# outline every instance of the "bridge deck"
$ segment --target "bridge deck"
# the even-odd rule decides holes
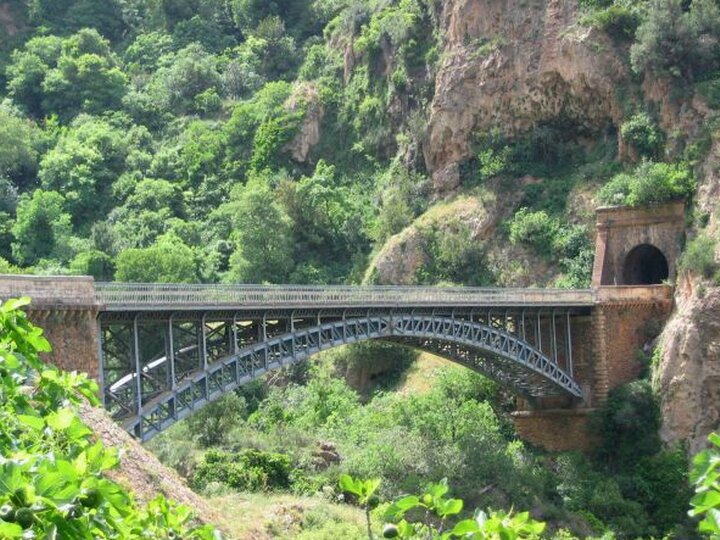
[[[512,289],[453,287],[343,286],[303,286],[201,285],[96,283],[97,300],[108,311],[187,310],[249,308],[376,307],[380,308],[461,306],[486,307],[521,306],[588,307],[595,304],[595,293],[590,289],[573,290],[561,289]]]

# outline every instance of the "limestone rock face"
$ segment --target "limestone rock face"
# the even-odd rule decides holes
[[[373,280],[379,284],[412,285],[417,283],[416,279],[417,273],[428,261],[426,231],[430,229],[437,229],[441,235],[445,227],[449,226],[451,220],[457,220],[469,227],[473,241],[483,243],[494,233],[497,215],[495,198],[484,199],[476,196],[459,198],[453,202],[438,204],[405,229],[388,240],[369,267],[367,276],[373,276]]]
[[[299,163],[306,163],[311,149],[320,141],[321,131],[321,123],[324,116],[324,110],[316,87],[309,82],[296,87],[286,106],[288,110],[292,111],[302,106],[306,108],[306,112],[298,133],[285,147],[295,161]]]
[[[497,286],[510,287],[549,286],[558,271],[545,261],[521,246],[511,246],[502,235],[496,234],[498,224],[510,217],[517,203],[518,193],[504,193],[502,198],[495,195],[496,187],[491,191],[458,197],[448,202],[437,203],[402,231],[388,239],[370,264],[365,277],[366,282],[388,285],[414,285],[419,283],[418,277],[422,269],[434,266],[432,243],[434,239],[452,236],[461,226],[469,231],[471,243],[481,245],[484,253],[482,265],[497,278]]]
[[[666,326],[662,336],[662,356],[660,364],[655,371],[654,382],[661,398],[663,421],[661,436],[668,443],[687,441],[689,454],[693,454],[705,446],[708,433],[720,429],[720,289],[698,279],[685,276],[681,280],[675,294],[676,311]],[[699,183],[696,205],[698,213],[708,215],[707,235],[717,238],[720,227],[720,142],[716,140],[704,162],[697,172]]]
[[[591,28],[578,25],[577,3],[558,0],[539,0],[531,3],[520,0],[448,0],[444,5],[442,17],[443,59],[437,75],[424,152],[426,164],[433,177],[436,196],[455,188],[460,182],[457,163],[469,157],[473,133],[497,127],[508,135],[525,131],[541,121],[562,117],[597,132],[610,123],[617,125],[623,115],[616,98],[617,87],[628,76],[628,67],[607,36]]]
[[[662,338],[662,359],[655,376],[655,384],[659,391],[662,399],[663,426],[660,432],[663,440],[670,443],[687,440],[689,453],[694,454],[705,446],[707,435],[720,426],[720,290],[715,289],[708,292],[689,280],[685,280],[676,297],[678,301],[677,312],[665,328]]]

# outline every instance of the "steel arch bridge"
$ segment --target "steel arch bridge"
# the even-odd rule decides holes
[[[392,287],[307,287],[137,286],[114,284],[97,284],[98,297],[105,307],[99,314],[103,401],[114,417],[141,440],[147,440],[212,401],[270,371],[297,363],[322,350],[378,338],[437,354],[486,375],[529,400],[562,395],[577,400],[584,398],[582,389],[573,376],[573,353],[571,317],[587,314],[592,304],[591,291],[510,290],[461,288],[455,289]]]

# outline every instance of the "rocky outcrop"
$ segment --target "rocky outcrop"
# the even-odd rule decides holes
[[[379,284],[414,285],[419,283],[419,277],[424,269],[437,266],[434,256],[433,241],[438,238],[447,238],[458,232],[458,227],[466,228],[470,237],[465,244],[483,246],[483,264],[487,274],[495,276],[495,285],[509,287],[546,286],[559,274],[548,262],[522,247],[510,245],[505,236],[497,234],[497,225],[511,216],[517,204],[521,191],[509,188],[503,191],[497,186],[490,186],[490,190],[471,195],[460,196],[450,201],[436,204],[401,232],[389,238],[371,262],[364,281]],[[502,192],[502,197],[494,194]],[[527,179],[518,179],[521,183]]]
[[[452,218],[467,225],[470,231],[473,242],[482,243],[493,235],[497,218],[497,207],[495,198],[489,195],[484,199],[477,196],[461,197],[452,202],[435,205],[432,209],[421,216],[412,224],[388,240],[370,265],[365,279],[380,284],[410,285],[417,284],[418,273],[429,261],[427,230],[436,229],[441,235]]]
[[[664,441],[671,443],[687,441],[689,454],[694,454],[705,446],[707,435],[720,427],[720,289],[707,290],[697,282],[685,279],[677,294],[677,313],[665,328],[661,342],[662,358],[656,371],[654,383],[660,394],[663,420],[661,435]]]
[[[577,3],[558,0],[539,0],[535,2],[482,0],[451,0],[444,3],[442,22],[443,32],[443,59],[437,75],[424,152],[427,167],[433,178],[436,195],[447,193],[460,184],[458,164],[470,156],[473,133],[497,127],[509,135],[526,131],[539,122],[561,117],[598,133],[610,123],[618,124],[623,114],[615,96],[617,88],[628,76],[628,66],[607,36],[597,30],[578,24]]]
[[[322,120],[324,116],[324,109],[316,87],[310,83],[306,83],[297,86],[286,104],[287,110],[294,111],[303,108],[305,112],[304,117],[297,134],[285,147],[295,161],[299,163],[307,163],[311,148],[320,141]]]
[[[685,276],[680,279],[675,295],[676,311],[664,330],[661,340],[661,360],[654,373],[654,382],[660,396],[663,421],[661,436],[668,443],[687,441],[689,454],[693,454],[705,446],[708,433],[720,429],[720,289],[711,283],[696,276]],[[719,215],[720,203],[720,141],[715,141],[702,166],[698,168],[699,186],[696,204],[696,215],[707,215],[709,219],[705,233],[716,238],[720,229]],[[688,107],[680,107],[677,111],[689,111]]]

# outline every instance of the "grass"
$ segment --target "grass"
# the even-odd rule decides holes
[[[459,370],[468,369],[450,361],[426,352],[421,352],[417,359],[403,374],[397,386],[394,390],[402,395],[419,395],[429,393],[435,385],[438,376],[441,370],[450,370],[455,369]]]
[[[342,538],[346,540],[362,540],[366,537],[363,512],[358,508],[345,504],[332,503],[321,497],[304,497],[287,494],[257,493],[241,493],[209,498],[209,504],[223,516],[223,522],[219,524],[230,538],[240,539],[265,540],[275,539],[282,540],[320,540]]]

